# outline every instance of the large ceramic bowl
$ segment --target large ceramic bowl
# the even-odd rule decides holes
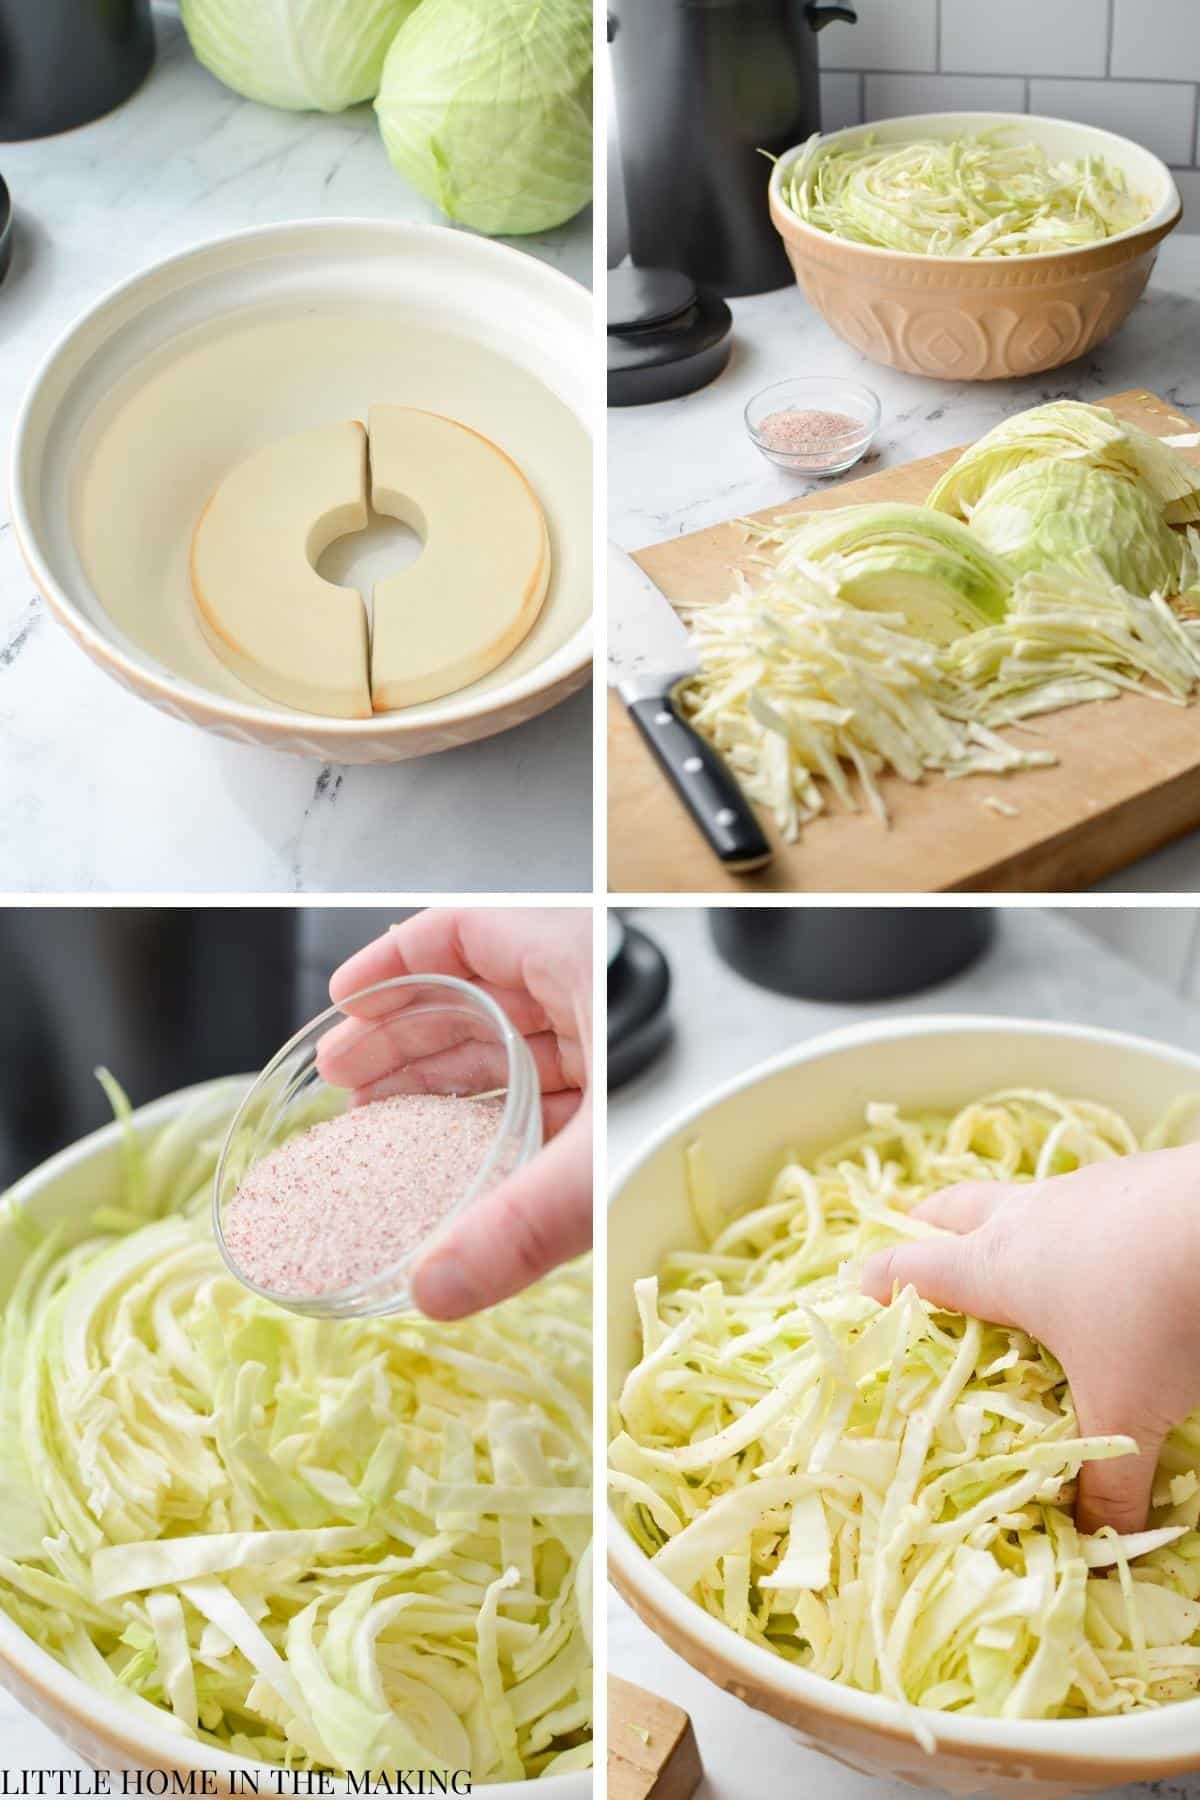
[[[0,1683],[78,1755],[96,1768],[121,1771],[215,1772],[216,1792],[225,1800],[233,1793],[232,1776],[256,1773],[263,1780],[264,1765],[181,1739],[174,1733],[148,1724],[93,1690],[31,1641],[5,1613],[0,1610]],[[39,1227],[81,1225],[98,1206],[117,1203],[121,1190],[121,1136],[115,1123],[79,1141],[27,1176],[0,1202],[0,1308],[6,1302],[30,1247],[29,1232],[17,1229],[14,1210],[19,1205]],[[228,1118],[252,1078],[207,1083],[168,1096],[135,1112],[132,1123],[139,1134],[148,1135],[171,1123],[186,1107],[196,1108],[198,1126],[210,1119],[214,1128]],[[487,1788],[488,1800],[525,1800],[535,1787],[540,1800],[592,1800],[592,1776],[584,1772],[531,1783],[504,1783]],[[347,1791],[346,1782],[333,1782],[339,1796]],[[237,1793],[254,1792],[243,1780]]]
[[[1009,258],[943,257],[898,252],[839,239],[800,221],[782,201],[782,184],[802,145],[778,159],[768,188],[771,217],[781,235],[800,288],[833,330],[872,360],[916,374],[957,381],[1024,376],[1060,366],[1101,344],[1123,323],[1147,284],[1160,243],[1183,216],[1179,192],[1167,166],[1156,156],[1131,140],[1098,128],[1057,119],[1002,113],[948,113],[903,117],[829,133],[826,143],[847,146],[870,133],[883,142],[956,135],[1004,126],[1060,157],[1100,156],[1125,174],[1133,191],[1145,195],[1153,208],[1144,223],[1091,247]]]
[[[386,762],[451,748],[523,723],[584,686],[591,665],[591,520],[592,301],[583,287],[529,255],[459,231],[411,224],[334,218],[250,229],[169,258],[116,289],[70,328],[37,371],[18,415],[11,466],[11,517],[31,575],[57,617],[88,655],[133,693],[175,716],[237,739],[338,763]],[[548,595],[532,631],[500,668],[456,694],[364,720],[329,719],[292,710],[245,686],[212,651],[200,628],[191,592],[188,554],[197,519],[224,475],[248,454],[301,428],[366,415],[379,401],[452,415],[497,442],[523,469],[548,516],[553,566]],[[412,554],[385,541],[366,579],[393,572],[386,557]]]
[[[885,1099],[909,1107],[953,1108],[1000,1086],[1042,1086],[1109,1104],[1146,1130],[1173,1097],[1200,1092],[1200,1057],[1134,1037],[1086,1028],[1012,1020],[930,1017],[857,1027],[812,1041],[744,1074],[665,1127],[618,1181],[609,1219],[609,1392],[614,1400],[639,1351],[633,1281],[653,1273],[668,1250],[698,1246],[685,1186],[683,1152],[689,1141],[701,1136],[723,1197],[732,1205],[755,1196],[789,1145],[805,1155],[859,1129],[866,1102]],[[868,1774],[893,1776],[956,1796],[1011,1796],[1011,1800],[1047,1800],[1135,1780],[1148,1782],[1200,1767],[1200,1699],[1132,1716],[1076,1720],[1010,1721],[925,1712],[938,1744],[932,1754],[918,1746],[897,1704],[815,1676],[746,1641],[677,1590],[644,1556],[614,1513],[610,1520],[609,1571],[616,1585],[651,1629],[712,1681],[791,1727],[798,1743]]]

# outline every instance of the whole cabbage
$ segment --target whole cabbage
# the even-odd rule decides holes
[[[196,57],[224,84],[248,98],[284,109],[336,112],[376,95],[388,46],[419,0],[270,0],[181,0],[182,19]]]
[[[376,108],[387,150],[395,167],[452,219],[486,234],[529,234],[551,229],[575,215],[590,199],[592,180],[592,6],[587,0],[423,0],[398,32],[386,59]]]

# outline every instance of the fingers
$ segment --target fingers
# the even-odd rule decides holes
[[[455,1319],[485,1308],[526,1287],[554,1267],[589,1248],[592,1235],[592,1148],[590,1110],[582,1106],[568,1125],[534,1160],[476,1203],[442,1233],[415,1270],[412,1285],[413,1297],[421,1311],[435,1319]]]
[[[995,1211],[1012,1197],[1014,1186],[1008,1183],[984,1181],[966,1181],[943,1189],[922,1202],[912,1210],[912,1216],[951,1232],[964,1233],[974,1231],[991,1217]]]
[[[1107,1525],[1124,1534],[1143,1530],[1147,1524],[1154,1478],[1165,1432],[1147,1421],[1127,1434],[1136,1438],[1138,1454],[1085,1463],[1080,1470],[1075,1511],[1076,1525],[1081,1532],[1092,1533]],[[1120,1429],[1101,1403],[1081,1403],[1075,1395],[1080,1436],[1108,1435]]]
[[[1000,1281],[996,1278],[990,1248],[982,1235],[955,1236],[947,1235],[903,1243],[869,1257],[862,1268],[861,1290],[883,1305],[889,1304],[895,1289],[912,1285],[929,1304],[952,1312],[970,1313],[998,1324],[1011,1324]]]
[[[355,1088],[365,1099],[379,1099],[389,1094],[484,1092],[507,1086],[508,1058],[504,1047],[494,1039],[476,1037],[473,1023],[447,1020],[439,1033],[429,1030],[436,1022],[427,1020],[421,1032],[414,1033],[404,1015],[372,1024],[351,1020],[348,1027],[338,1026],[321,1041],[317,1065],[323,1078],[338,1086]],[[553,1032],[543,1031],[525,1038],[543,1093],[582,1087],[586,1074],[577,1045],[563,1045]],[[339,1035],[351,1029],[359,1035]]]
[[[436,974],[452,976],[493,990],[519,1030],[540,1029],[564,1021],[551,1019],[552,1002],[531,973],[549,950],[560,960],[578,960],[580,980],[590,994],[590,921],[585,914],[565,914],[559,909],[513,908],[447,908],[426,910],[396,926],[342,964],[330,980],[330,995],[336,1005],[362,989],[401,976]],[[369,1017],[394,1009],[395,999],[384,995],[355,1006],[356,1016]],[[537,1016],[526,1021],[517,1017],[514,1009],[521,1005],[535,1007]]]

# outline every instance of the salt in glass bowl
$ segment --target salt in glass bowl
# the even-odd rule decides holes
[[[840,474],[855,464],[870,447],[879,424],[881,413],[879,397],[865,385],[836,378],[800,378],[772,384],[755,395],[745,407],[744,418],[749,436],[762,455],[776,465],[793,473],[817,476]],[[853,427],[837,438],[784,449],[771,444],[762,434],[762,423],[773,414],[793,410],[803,412],[817,411],[841,414],[854,421]]]
[[[436,1235],[500,1179],[527,1163],[542,1145],[540,1086],[530,1049],[499,1006],[479,989],[454,977],[402,976],[364,989],[322,1013],[281,1048],[255,1080],[230,1124],[214,1178],[213,1223],[218,1246],[230,1271],[253,1292],[295,1312],[323,1317],[368,1317],[414,1310],[409,1275]],[[223,1230],[229,1206],[252,1167],[297,1132],[350,1110],[356,1091],[327,1080],[321,1064],[328,1059],[327,1036],[352,1017],[369,1024],[368,1053],[373,1071],[369,1099],[396,1093],[428,1093],[504,1100],[500,1124],[477,1171],[423,1239],[393,1264],[356,1283],[316,1294],[283,1292],[261,1286],[236,1261]]]

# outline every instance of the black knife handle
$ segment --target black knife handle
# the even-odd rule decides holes
[[[669,694],[627,702],[634,723],[718,858],[731,873],[748,873],[764,867],[771,860],[772,850],[743,792],[718,751],[682,718]]]

